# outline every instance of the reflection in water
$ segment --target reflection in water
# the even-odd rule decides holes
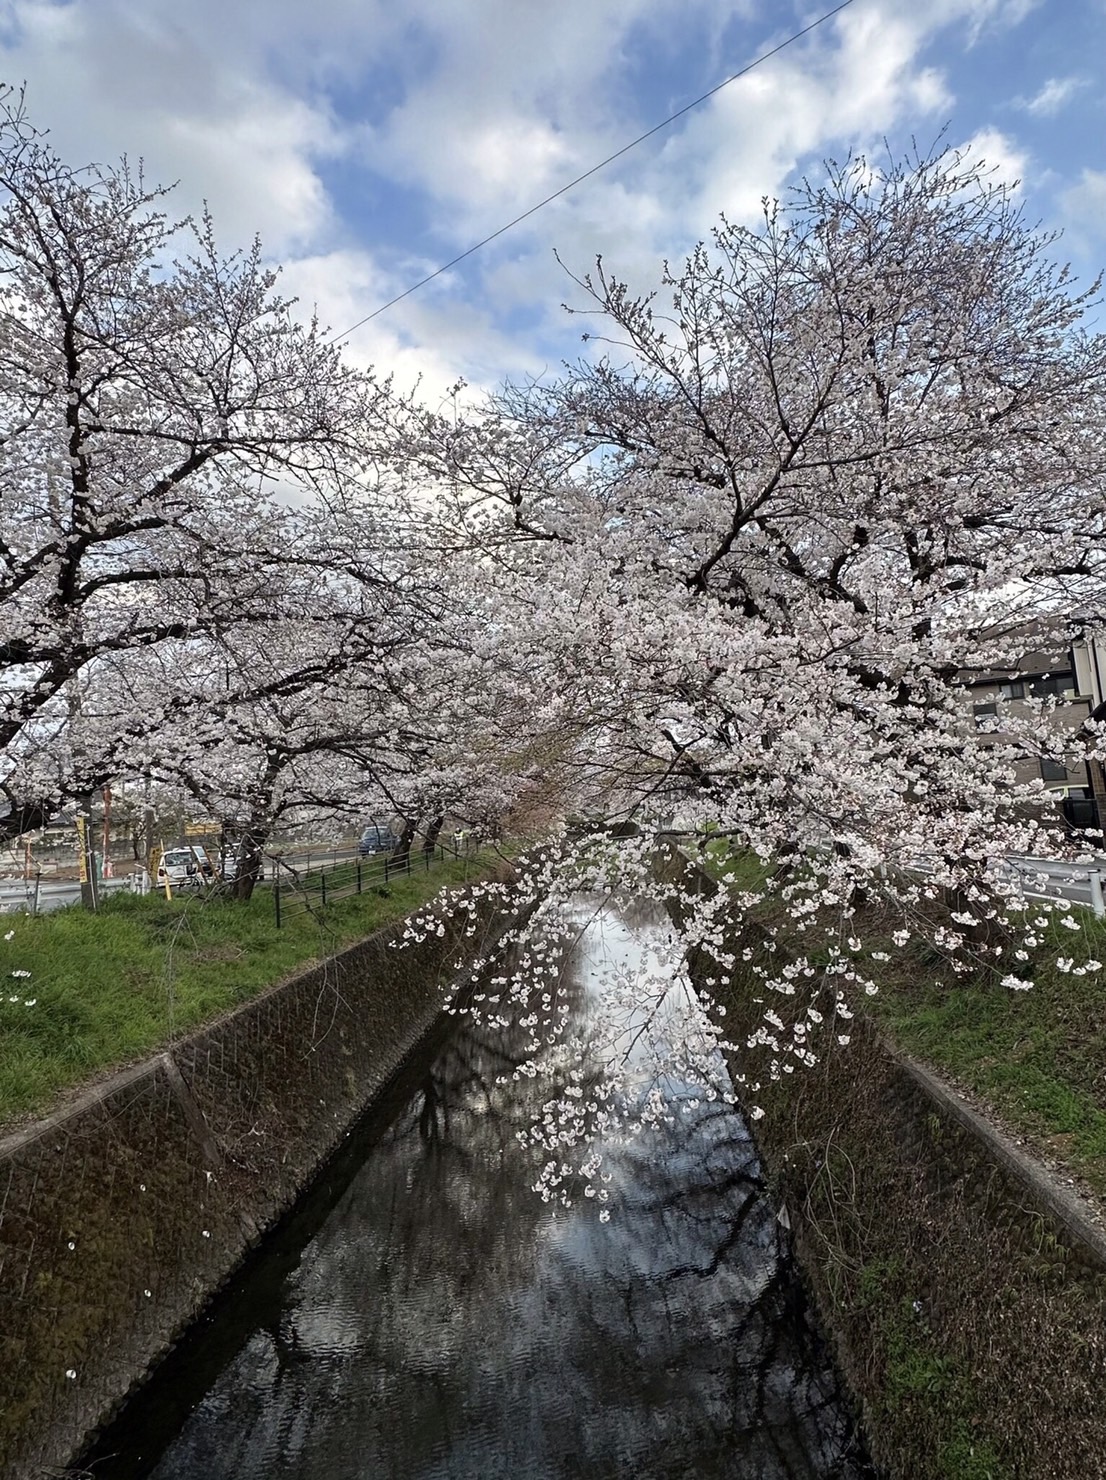
[[[870,1473],[854,1444],[834,1374],[806,1321],[800,1287],[783,1252],[746,1127],[731,1107],[668,1081],[663,1088],[673,1113],[634,1139],[604,1148],[608,1222],[580,1184],[571,1210],[543,1203],[531,1190],[543,1156],[525,1137],[533,1114],[555,1092],[547,1079],[511,1076],[529,1057],[526,1028],[467,1023],[427,1069],[424,1082],[350,1182],[282,1285],[281,1297],[231,1357],[153,1465],[122,1454],[95,1467],[97,1477],[152,1475],[159,1480],[290,1477],[311,1480],[557,1480],[562,1477],[705,1477],[832,1477],[855,1480]],[[625,957],[665,930],[663,918],[620,919],[601,909],[590,917],[570,960],[572,1012],[594,1011],[612,950]]]

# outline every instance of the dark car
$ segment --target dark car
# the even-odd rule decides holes
[[[391,851],[395,848],[399,840],[389,827],[371,824],[364,831],[359,841],[358,850],[360,856],[364,857]]]

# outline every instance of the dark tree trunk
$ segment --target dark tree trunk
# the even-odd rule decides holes
[[[248,902],[256,886],[261,880],[263,864],[263,849],[270,831],[269,825],[259,822],[250,822],[240,836],[236,848],[237,868],[231,891],[232,897],[243,902]]]
[[[395,848],[391,856],[393,861],[398,864],[406,864],[408,861],[417,826],[417,819],[404,819],[403,828]]]
[[[439,814],[430,823],[424,836],[423,845],[423,851],[427,854],[433,854],[437,846],[439,836],[445,821],[444,814]]]

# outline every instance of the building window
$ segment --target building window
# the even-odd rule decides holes
[[[1013,680],[999,684],[999,695],[1003,700],[1020,699],[1025,697],[1025,683],[1021,680]]]
[[[997,728],[997,722],[998,706],[996,702],[978,704],[973,707],[973,713],[977,729],[984,732],[994,732]]]
[[[1068,778],[1067,767],[1062,763],[1050,758],[1041,757],[1039,762],[1041,779],[1048,783],[1066,782]]]
[[[1030,679],[1029,690],[1034,697],[1054,696],[1059,697],[1075,688],[1075,682],[1074,675],[1069,671],[1052,674],[1043,674]]]

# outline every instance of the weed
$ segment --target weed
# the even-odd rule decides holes
[[[943,1476],[950,1480],[1006,1480],[1010,1473],[1007,1467],[1002,1463],[990,1444],[972,1435],[968,1426],[962,1423],[957,1425],[952,1437],[941,1446],[937,1461]]]

